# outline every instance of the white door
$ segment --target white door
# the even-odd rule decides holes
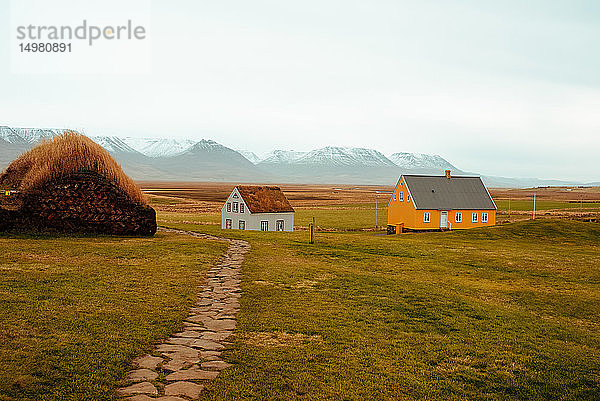
[[[268,231],[268,221],[261,221],[261,231]]]
[[[447,228],[448,226],[448,211],[441,211],[440,218],[440,228]]]

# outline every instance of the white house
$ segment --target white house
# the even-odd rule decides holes
[[[265,186],[236,186],[230,194],[222,208],[222,229],[260,230],[263,231],[293,231],[294,219],[294,210],[285,196],[279,187]]]

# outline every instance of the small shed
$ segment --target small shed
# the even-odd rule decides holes
[[[286,197],[279,187],[273,186],[240,186],[235,187],[230,194],[222,207],[222,229],[256,230],[265,231],[293,231],[294,221],[294,210]]]
[[[388,204],[388,233],[395,233],[404,230],[435,230],[466,229],[478,227],[495,225],[496,219],[496,205],[480,177],[472,176],[453,176],[448,169],[443,176],[417,175],[401,175]]]

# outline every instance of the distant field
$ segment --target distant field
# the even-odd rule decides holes
[[[350,230],[375,229],[375,205],[351,205],[343,205],[314,208],[310,208],[296,207],[295,220],[294,224],[297,229],[307,229],[314,216],[316,225],[319,230]],[[182,223],[186,222],[207,225],[221,225],[221,217],[220,212],[210,212],[187,213],[185,212],[161,212],[158,217],[160,225],[170,221],[176,221]],[[380,228],[386,225],[387,217],[387,208],[379,205],[378,212],[378,223]]]
[[[115,400],[114,389],[130,366],[133,358],[149,350],[152,343],[169,335],[180,328],[209,264],[224,250],[224,244],[205,241],[196,241],[180,236],[158,234],[153,238],[77,237],[4,235],[0,237],[0,400]]]
[[[582,203],[574,202],[560,201],[548,200],[536,200],[536,210],[568,209],[596,210],[600,210],[600,202],[580,202]],[[533,199],[529,200],[510,200],[510,210],[527,211],[533,211]],[[506,199],[496,199],[495,202],[499,210],[509,210],[509,201]]]
[[[377,226],[387,225],[387,214],[386,207],[390,196],[381,191],[391,191],[394,186],[368,186],[304,185],[282,184],[281,187],[296,210],[296,226],[305,228],[313,216],[317,219],[317,227],[328,230],[344,230],[371,229],[375,227],[375,197],[377,197],[378,209]],[[536,210],[543,212],[537,217],[562,218],[584,220],[600,218],[600,188],[572,188],[549,187],[530,189],[499,189],[491,188],[490,192],[496,203],[499,211],[498,222],[516,221],[526,219],[528,212],[533,210],[533,193],[537,197]],[[166,213],[184,213],[205,216],[208,221],[215,223],[220,221],[220,208],[230,191],[236,184],[230,183],[144,183],[144,188],[150,195],[154,206]],[[511,219],[507,218],[510,200]],[[376,196],[375,191],[380,191]]]

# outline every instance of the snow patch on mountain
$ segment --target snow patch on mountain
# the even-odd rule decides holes
[[[142,138],[127,137],[122,138],[122,142],[136,151],[150,157],[168,157],[183,153],[196,144],[196,141],[186,139],[180,140],[176,139],[156,138]]]
[[[237,153],[237,152],[216,142],[216,141],[203,139],[195,143],[189,148],[184,152],[187,153],[212,152],[218,152],[225,153],[233,152]]]
[[[6,126],[0,126],[0,138],[12,144],[27,145],[32,145],[42,140],[48,140],[63,133],[68,130],[60,129],[50,129],[28,128],[13,128]]]
[[[123,153],[140,153],[125,143],[121,138],[113,136],[97,136],[95,137],[91,137],[92,140],[101,146],[108,151],[112,153],[118,152]]]
[[[395,167],[395,164],[380,152],[372,149],[361,148],[339,147],[328,146],[323,148],[314,150],[301,157],[295,162],[296,164],[330,166],[340,167],[344,166],[379,167]]]
[[[262,164],[292,164],[307,154],[307,152],[296,151],[292,150],[275,150],[269,153],[259,162]]]
[[[254,152],[246,150],[242,150],[238,149],[236,151],[246,158],[248,160],[254,164],[258,164],[261,160],[261,158],[257,156]]]
[[[398,166],[402,168],[413,169],[440,169],[444,170],[447,169],[456,170],[456,167],[451,164],[439,155],[431,155],[420,153],[399,152],[390,155],[389,159],[395,163]]]

